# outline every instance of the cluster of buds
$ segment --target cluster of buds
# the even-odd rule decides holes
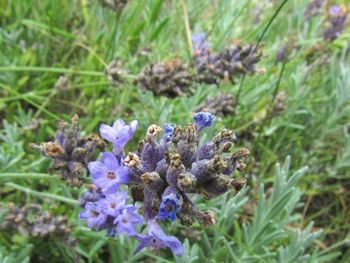
[[[324,0],[312,0],[307,6],[304,13],[304,20],[306,21],[308,21],[312,18],[310,17],[316,16],[320,14],[323,7],[326,1]]]
[[[126,0],[101,0],[102,4],[107,7],[113,10],[114,11],[120,11],[124,8],[128,1]]]
[[[67,122],[61,121],[58,122],[58,129],[55,137],[55,141],[46,142],[39,145],[31,144],[32,147],[40,150],[43,155],[52,159],[53,159],[53,164],[50,170],[51,173],[58,170],[61,172],[61,178],[66,181],[72,186],[80,186],[82,183],[81,176],[84,172],[88,164],[96,149],[103,150],[107,144],[98,135],[94,134],[83,137],[80,136],[80,130],[78,124],[78,117],[77,115],[73,117],[70,126]]]
[[[209,48],[209,43],[205,40],[205,36],[202,32],[197,35],[193,35],[192,39],[194,44],[193,50],[193,54],[195,61],[195,65],[197,73],[197,77],[199,82],[210,84],[218,84],[221,80],[234,82],[235,77],[245,74],[252,74],[256,72],[256,65],[260,60],[262,53],[261,51],[257,49],[252,45],[248,45],[243,47],[239,45],[225,49],[218,53],[212,53]]]
[[[216,116],[224,117],[232,115],[234,115],[235,111],[235,99],[233,95],[229,94],[225,94],[219,93],[218,95],[212,98],[207,98],[203,104],[198,107],[195,111],[198,112],[203,111],[207,111],[211,113]]]
[[[90,228],[97,230],[107,230],[108,235],[124,234],[136,238],[139,242],[135,253],[146,247],[159,248],[170,248],[175,255],[179,256],[183,255],[183,247],[178,237],[165,235],[159,224],[163,221],[175,222],[178,218],[181,224],[188,226],[196,219],[203,226],[212,226],[215,222],[213,211],[199,211],[191,200],[192,194],[198,194],[206,200],[219,196],[230,190],[236,193],[245,185],[245,179],[235,171],[243,171],[249,151],[243,147],[229,155],[236,139],[235,133],[228,129],[223,129],[209,142],[199,145],[199,133],[206,127],[211,126],[214,120],[214,116],[207,112],[200,112],[193,115],[194,123],[183,127],[165,123],[163,136],[158,140],[157,138],[162,129],[158,126],[153,124],[147,130],[145,138],[139,142],[139,146],[136,151],[124,154],[124,145],[132,138],[137,126],[137,121],[132,121],[128,126],[123,120],[119,119],[111,126],[101,124],[100,129],[101,137],[113,144],[113,152],[102,152],[100,160],[90,162],[88,166],[92,182],[88,189],[81,197],[80,204],[84,210],[80,213],[79,218],[87,223]],[[148,234],[138,234],[137,227],[144,222],[148,223]],[[131,197],[128,202],[128,193],[123,185],[127,186]]]
[[[56,217],[51,214],[47,211],[43,211],[41,206],[37,204],[26,205],[26,206],[19,208],[12,204],[11,202],[5,210],[5,215],[2,222],[0,226],[3,230],[10,231],[17,230],[21,235],[45,238],[49,238],[51,237],[55,238],[59,237],[65,240],[68,240],[70,235],[71,229],[67,218],[63,216]]]
[[[107,79],[113,87],[114,86],[119,86],[123,81],[123,74],[125,74],[125,72],[122,68],[121,66],[121,62],[117,60],[112,60],[107,66],[105,70],[105,74]]]
[[[195,70],[190,69],[178,59],[174,60],[152,64],[145,67],[138,77],[136,82],[142,91],[152,91],[155,96],[165,96],[171,98],[180,96],[193,95],[193,90],[192,86],[195,80],[200,83],[213,84],[218,84],[223,80],[234,82],[234,80],[237,76],[245,74],[252,74],[256,72],[256,64],[260,60],[262,53],[252,45],[248,45],[243,47],[237,46],[231,48],[227,48],[218,53],[212,53],[209,48],[209,44],[205,39],[205,35],[201,33],[192,37],[194,46],[193,53]]]
[[[155,96],[164,96],[172,98],[180,96],[191,95],[193,92],[191,88],[193,78],[189,72],[187,66],[179,60],[173,60],[165,62],[157,63],[146,66],[142,72],[138,75],[137,82],[142,91],[152,91]]]
[[[328,24],[329,24],[327,28],[324,32],[323,35],[324,39],[329,41],[333,41],[337,38],[338,38],[344,29],[348,14],[349,11],[345,7],[333,6],[330,8],[329,15],[329,19]]]

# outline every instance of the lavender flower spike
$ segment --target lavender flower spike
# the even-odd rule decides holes
[[[79,214],[79,219],[82,220],[86,221],[87,224],[90,229],[94,228],[97,230],[99,230],[101,226],[105,223],[107,219],[107,215],[106,215],[102,212],[101,208],[98,203],[92,203],[90,202],[86,204],[85,208],[86,209]]]
[[[139,208],[133,205],[128,205],[121,211],[120,215],[117,216],[114,221],[114,224],[117,224],[116,231],[120,234],[124,233],[130,236],[134,236],[136,235],[135,226],[142,223],[143,222],[143,218],[135,212]]]
[[[117,159],[112,153],[104,152],[102,155],[101,161],[96,161],[88,163],[88,168],[92,178],[92,182],[99,188],[101,188],[102,192],[106,194],[110,194],[115,193],[121,184],[128,183],[130,179],[127,167],[119,163]]]
[[[137,253],[141,250],[146,247],[151,247],[156,249],[165,248],[167,247],[171,249],[173,253],[177,256],[182,256],[184,251],[181,243],[176,237],[172,236],[167,236],[160,227],[158,223],[154,220],[149,220],[148,224],[149,228],[149,231],[147,236],[139,236],[141,235],[136,236],[136,239],[140,242],[136,249],[135,248],[135,253]]]
[[[124,120],[120,119],[117,119],[113,124],[113,126],[109,126],[105,124],[101,124],[100,127],[100,133],[102,138],[114,144],[113,152],[119,157],[122,153],[125,145],[132,137],[137,127],[138,123],[136,120],[132,121],[129,126],[125,124]]]
[[[208,112],[199,112],[195,114],[194,113],[193,118],[194,122],[197,127],[198,131],[200,131],[206,127],[207,127],[211,126],[215,118],[215,116]]]

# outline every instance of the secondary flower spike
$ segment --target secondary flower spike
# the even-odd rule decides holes
[[[205,38],[204,33],[200,33],[192,36],[192,38],[194,49],[194,62],[197,74],[197,81],[208,84],[218,84],[222,80],[234,82],[234,79],[243,74],[252,74],[256,72],[256,65],[260,60],[262,53],[259,49],[256,49],[254,45],[248,45],[243,47],[239,45],[234,45],[236,46],[226,48],[220,52],[217,53],[209,52],[209,45]]]
[[[244,148],[231,151],[237,138],[234,132],[228,129],[223,129],[213,138],[200,146],[200,133],[213,125],[215,116],[208,112],[198,112],[193,115],[193,122],[184,127],[168,123],[162,128],[154,124],[150,125],[145,134],[145,138],[138,143],[138,148],[124,156],[124,146],[130,140],[136,129],[136,124],[125,125],[125,121],[117,120],[113,126],[101,125],[101,136],[112,143],[114,147],[114,152],[102,152],[100,160],[89,162],[89,170],[92,183],[79,202],[84,210],[80,214],[79,218],[87,223],[88,227],[97,230],[105,230],[108,236],[123,234],[137,239],[140,243],[135,250],[135,254],[148,246],[154,249],[167,248],[171,249],[174,255],[179,256],[183,255],[183,247],[180,240],[174,236],[169,236],[162,230],[161,225],[165,221],[172,223],[177,221],[184,225],[191,225],[195,219],[204,227],[215,225],[215,215],[211,210],[203,211],[198,210],[191,198],[193,193],[200,195],[205,199],[210,199],[221,195],[228,191],[238,192],[245,184],[245,179],[239,175],[250,152]],[[147,235],[139,232],[139,225],[145,222],[148,226]],[[129,194],[122,189],[129,188]],[[123,134],[122,140],[117,135]],[[116,152],[116,139],[118,148]]]
[[[324,39],[329,41],[333,41],[338,38],[343,31],[344,30],[348,14],[348,12],[345,8],[341,8],[340,6],[335,5],[330,8],[329,12],[330,18],[328,22],[328,26],[326,30],[324,31],[323,35]]]
[[[59,121],[57,125],[58,127],[54,141],[46,142],[39,145],[31,144],[32,147],[40,150],[43,155],[52,159],[53,163],[49,171],[51,173],[58,170],[60,171],[62,180],[65,180],[71,186],[80,186],[83,182],[80,177],[86,169],[89,161],[91,161],[92,157],[97,150],[103,150],[107,144],[97,135],[93,134],[83,137],[80,136],[80,131],[78,123],[79,118],[76,114],[72,119],[70,124],[64,121]]]

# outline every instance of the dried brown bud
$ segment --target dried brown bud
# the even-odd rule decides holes
[[[135,167],[140,165],[141,164],[139,158],[136,154],[129,152],[125,159],[124,160],[123,164],[128,167]]]
[[[125,72],[121,67],[121,62],[116,60],[112,60],[108,65],[105,70],[105,74],[107,78],[108,81],[114,86],[119,86],[123,81],[123,74],[125,74]]]
[[[43,154],[49,157],[55,157],[63,155],[65,151],[64,150],[59,144],[52,142],[46,142],[41,145],[41,150]]]
[[[173,60],[168,62],[152,64],[148,66],[142,71],[138,77],[137,81],[139,86],[141,90],[145,91],[147,90],[152,91],[154,95],[159,96],[165,96],[170,98],[174,98],[180,96],[190,95],[194,92],[191,89],[192,80],[192,76],[188,72],[187,66],[183,64],[178,60]]]
[[[161,130],[162,132],[162,128],[154,124],[153,124],[149,126],[147,130],[146,136],[146,140],[154,140],[154,139]]]
[[[199,219],[199,221],[203,228],[204,227],[209,227],[214,225],[215,223],[215,215],[213,211],[209,210],[204,212],[198,211],[196,211],[195,210],[194,215],[198,221]]]

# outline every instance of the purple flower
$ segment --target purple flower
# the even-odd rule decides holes
[[[117,225],[116,229],[119,234],[124,233],[130,236],[134,236],[136,235],[135,226],[142,223],[143,222],[143,218],[135,212],[138,208],[138,207],[131,205],[127,205],[121,212],[114,220],[114,224],[118,224]]]
[[[332,12],[332,16],[333,16],[330,21],[330,26],[324,31],[323,35],[325,40],[333,41],[337,38],[338,38],[344,29],[348,14],[344,12],[344,13],[335,6],[331,8],[334,10]]]
[[[205,34],[203,33],[197,33],[199,34],[192,35],[193,47],[193,53],[195,57],[202,56],[208,55],[209,45],[208,41],[205,40]]]
[[[107,215],[103,213],[99,204],[97,203],[89,203],[91,202],[87,203],[84,209],[79,215],[79,219],[85,221],[86,221],[88,227],[92,229],[93,227],[97,230],[106,222],[107,216]]]
[[[146,247],[151,247],[156,249],[165,248],[167,247],[171,249],[173,253],[177,256],[182,256],[184,251],[183,252],[183,247],[180,241],[176,237],[172,236],[168,236],[163,232],[158,223],[154,220],[149,220],[148,224],[149,228],[149,231],[147,236],[143,236],[137,235],[136,237],[139,242],[140,242],[136,249],[135,248],[135,253],[137,253],[141,250]]]
[[[119,215],[122,209],[125,208],[127,196],[127,192],[123,191],[125,192],[119,192],[115,194],[110,194],[105,197],[105,198],[100,200],[100,205],[103,212],[104,213],[111,216],[115,217]]]
[[[331,7],[329,11],[329,12],[332,16],[336,16],[340,15],[341,11],[341,8],[339,6],[335,5]]]
[[[100,161],[89,162],[88,167],[90,173],[92,177],[92,182],[106,194],[115,193],[119,186],[124,183],[128,183],[130,180],[127,167],[121,165],[117,159],[112,153],[104,152]]]
[[[211,126],[215,118],[215,116],[208,112],[199,112],[195,114],[194,113],[193,117],[195,124],[197,127],[198,131],[200,131],[206,127],[207,127]]]
[[[176,219],[176,215],[181,209],[183,201],[182,197],[177,191],[177,190],[172,187],[168,187],[164,192],[162,199],[161,205],[160,205],[158,213],[158,219],[163,220],[169,219],[173,223]]]
[[[171,141],[173,135],[174,125],[173,125],[166,123],[164,126],[164,135],[163,137],[164,141],[168,142]]]
[[[102,138],[112,143],[113,143],[114,147],[113,150],[115,154],[119,156],[123,151],[125,145],[132,137],[137,127],[138,123],[136,120],[132,121],[129,126],[125,124],[124,120],[120,119],[119,119],[114,122],[112,127],[105,124],[101,124],[100,127],[100,133]]]

